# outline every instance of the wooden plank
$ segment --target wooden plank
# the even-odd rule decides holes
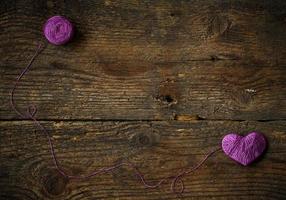
[[[0,119],[12,119],[17,118],[8,105],[8,97],[12,82],[34,52],[36,44],[42,38],[41,27],[48,16],[61,13],[69,17],[77,26],[77,34],[73,43],[63,47],[49,46],[38,59],[29,78],[24,80],[23,88],[15,98],[21,109],[26,109],[26,105],[32,101],[39,107],[38,117],[44,119],[93,119],[144,120],[181,119],[181,116],[215,119],[262,120],[285,119],[285,77],[286,39],[284,22],[285,12],[285,1],[279,0],[272,4],[259,1],[179,1],[158,1],[154,2],[144,1],[137,2],[131,1],[76,1],[72,2],[42,1],[33,4],[28,1],[1,1],[0,30],[0,64],[1,76]]]
[[[81,61],[90,62],[95,61],[105,62],[122,60],[142,62],[150,61],[154,62],[224,59],[246,59],[269,64],[286,63],[286,37],[285,16],[286,4],[284,0],[277,0],[273,3],[256,0],[252,1],[244,0],[233,1],[217,0],[175,1],[171,0],[163,1],[111,1],[107,0],[95,1],[91,0],[81,1],[75,0],[71,1],[38,1],[35,5],[28,0],[17,1],[3,0],[0,5],[1,12],[0,21],[0,31],[1,61],[24,60],[34,50],[36,42],[43,39],[42,32],[43,23],[49,16],[57,14],[65,15],[71,19],[77,28],[77,34],[73,43],[65,47],[50,47],[42,61],[50,62],[55,58],[60,62],[68,65],[77,63]]]
[[[267,66],[245,63],[241,61],[226,61],[220,62],[204,61],[181,63],[142,63],[138,64],[131,62],[120,63],[121,69],[117,63],[93,63],[86,66],[81,63],[79,69],[77,65],[67,65],[55,61],[52,65],[38,61],[24,78],[22,83],[16,91],[15,101],[19,108],[25,112],[28,105],[33,102],[38,108],[37,116],[42,119],[88,119],[97,120],[101,119],[108,120],[112,119],[129,120],[147,120],[182,119],[181,116],[210,119],[253,120],[265,120],[286,119],[286,90],[285,86],[286,76],[286,66]],[[2,95],[0,99],[0,119],[12,119],[17,118],[16,113],[12,111],[9,101],[9,93],[19,69],[12,66],[6,66],[0,70],[4,76],[0,81],[0,91]],[[122,71],[123,66],[126,67],[126,71]]]
[[[173,199],[177,196],[169,193],[169,183],[157,190],[145,190],[129,168],[123,168],[112,173],[80,182],[69,181],[60,176],[53,167],[46,139],[29,121],[17,121],[18,118],[9,106],[9,92],[16,77],[34,52],[38,41],[43,40],[42,25],[48,17],[57,14],[65,15],[75,24],[77,31],[74,41],[65,46],[48,46],[35,63],[16,93],[15,99],[20,110],[26,110],[28,103],[35,103],[38,108],[37,118],[45,120],[44,124],[52,133],[57,153],[64,168],[72,174],[83,174],[115,162],[129,160],[137,164],[151,181],[176,172],[180,168],[194,165],[209,151],[220,144],[222,136],[229,132],[247,133],[252,130],[262,131],[269,139],[269,146],[263,159],[249,167],[241,167],[220,153],[213,157],[196,173],[185,178],[186,191],[183,196],[187,199],[285,199],[286,178],[285,173],[286,154],[285,137],[286,101],[285,75],[286,55],[286,37],[285,32],[286,0],[269,1],[249,0],[227,1],[223,0],[165,1],[139,1],[79,0],[59,1],[0,0],[0,171],[0,199]]]
[[[52,134],[57,154],[63,167],[70,173],[83,174],[115,162],[128,160],[136,164],[149,180],[156,180],[161,177],[175,173],[179,168],[195,165],[206,153],[219,146],[223,135],[229,132],[246,133],[253,130],[261,131],[265,134],[269,142],[267,151],[261,160],[248,167],[240,166],[220,152],[215,155],[200,169],[192,175],[184,178],[186,189],[183,196],[189,199],[207,199],[211,197],[217,199],[285,199],[286,175],[285,171],[286,163],[286,151],[285,122],[281,121],[271,122],[248,122],[214,121],[197,120],[189,122],[94,122],[89,121],[81,122],[44,122],[46,127]],[[168,184],[163,185],[160,189],[145,190],[129,168],[125,167],[108,175],[104,175],[80,182],[69,181],[60,176],[53,167],[46,139],[41,132],[35,129],[30,121],[1,121],[0,126],[1,133],[0,176],[1,191],[0,196],[4,199],[111,199],[172,199],[176,196],[170,193]]]

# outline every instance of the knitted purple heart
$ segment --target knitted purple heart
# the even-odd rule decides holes
[[[225,136],[224,137],[222,141],[222,148],[226,155],[227,155],[234,160],[243,165],[246,166],[253,162],[255,160],[261,155],[262,155],[266,147],[266,141],[265,137],[261,134],[256,132],[252,132],[245,136],[241,136],[237,134],[233,133],[231,133]]]

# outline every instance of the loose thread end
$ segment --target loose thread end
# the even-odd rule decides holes
[[[139,171],[135,165],[129,162],[111,165],[111,166],[96,170],[89,174],[82,176],[73,175],[69,175],[63,170],[58,161],[53,144],[51,137],[43,125],[37,120],[35,116],[37,112],[37,107],[32,104],[27,107],[27,116],[17,109],[14,100],[14,93],[17,87],[17,86],[21,79],[27,72],[35,60],[38,55],[43,51],[46,46],[46,43],[39,43],[37,49],[35,53],[28,64],[21,73],[17,79],[11,92],[11,105],[14,110],[19,116],[23,117],[27,117],[34,121],[35,125],[44,132],[48,139],[50,148],[50,152],[54,162],[54,165],[59,173],[66,178],[71,179],[83,180],[89,178],[93,177],[99,174],[108,173],[124,165],[125,165],[133,169],[137,175],[141,180],[142,184],[147,188],[157,188],[167,180],[173,178],[171,185],[171,191],[176,194],[180,195],[184,192],[185,186],[182,178],[187,174],[195,171],[206,162],[208,158],[212,156],[217,151],[221,150],[221,148],[215,150],[206,155],[202,161],[194,167],[190,169],[186,169],[175,176],[169,176],[162,179],[155,184],[148,184],[143,174]],[[179,183],[181,187],[179,191],[176,191],[176,187]]]

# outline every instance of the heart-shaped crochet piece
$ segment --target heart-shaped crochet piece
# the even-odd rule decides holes
[[[256,132],[252,132],[244,136],[243,136],[233,133],[231,133],[225,136],[224,137],[222,141],[222,148],[226,155],[227,155],[234,160],[243,165],[246,166],[253,162],[255,160],[260,156],[262,155],[266,147],[266,141],[265,137],[261,134]]]

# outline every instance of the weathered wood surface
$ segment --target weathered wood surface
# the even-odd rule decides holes
[[[147,1],[74,0],[64,1],[0,0],[0,199],[172,199],[177,197],[168,191],[170,185],[165,185],[158,190],[145,190],[127,167],[116,171],[111,175],[104,175],[79,183],[65,180],[54,170],[45,137],[33,125],[31,121],[20,120],[9,106],[9,94],[13,82],[34,52],[38,41],[43,41],[42,26],[48,17],[56,14],[65,15],[75,24],[77,31],[74,41],[65,46],[48,46],[38,58],[16,92],[15,100],[20,110],[25,110],[31,102],[38,107],[37,117],[42,120],[53,136],[57,152],[64,167],[72,173],[83,173],[99,167],[123,160],[134,161],[153,180],[174,172],[179,168],[197,163],[205,153],[219,145],[222,136],[229,132],[247,133],[252,130],[262,131],[269,140],[269,149],[262,160],[247,168],[239,166],[221,153],[215,156],[195,174],[185,178],[186,190],[182,198],[191,199],[286,199],[286,159],[285,133],[286,107],[286,0],[267,1],[251,0],[228,1],[224,0],[205,0],[185,1],[181,0]]]
[[[26,3],[12,3],[3,1],[1,8],[1,76],[1,104],[0,115],[2,120],[16,118],[9,108],[8,97],[11,84],[35,49],[37,41],[43,39],[41,28],[44,21],[55,12],[67,15],[76,25],[78,32],[74,42],[64,47],[49,46],[37,60],[30,74],[25,77],[22,90],[17,92],[16,100],[21,108],[33,101],[39,108],[38,117],[42,119],[114,119],[151,120],[172,119],[176,115],[187,115],[213,119],[232,119],[269,120],[286,118],[285,60],[286,54],[286,30],[284,18],[286,5],[281,0],[278,5],[244,1],[234,3],[205,1],[171,1],[136,3],[132,1],[123,3],[106,1],[63,4],[47,1],[39,2],[33,6]]]
[[[285,1],[281,0],[263,2],[256,0],[251,1],[245,0],[232,1],[218,0],[175,1],[171,0],[159,1],[112,1],[108,0],[94,1],[89,0],[85,1],[39,1],[35,4],[32,0],[10,1],[1,1],[1,46],[5,46],[5,53],[1,60],[24,60],[33,51],[36,41],[42,38],[42,27],[47,17],[57,14],[66,15],[75,23],[78,33],[74,42],[65,47],[54,47],[45,52],[46,56],[41,59],[50,62],[54,59],[59,62],[68,65],[72,63],[79,64],[83,68],[85,62],[116,62],[120,61],[135,62],[171,62],[195,60],[209,60],[214,58],[223,59],[248,59],[270,64],[285,64],[286,42],[285,29]],[[124,70],[125,66],[118,66]]]
[[[220,144],[221,139],[225,133],[232,131],[243,134],[252,130],[261,130],[269,140],[269,147],[263,159],[249,167],[240,166],[220,152],[215,155],[197,172],[184,178],[186,189],[183,196],[187,198],[243,199],[283,199],[286,195],[285,185],[286,177],[286,139],[285,135],[286,125],[283,121],[269,122],[246,122],[212,121],[201,120],[188,123],[184,122],[54,122],[43,122],[47,129],[52,133],[57,154],[62,164],[69,173],[83,174],[112,163],[127,160],[136,163],[149,180],[154,180],[177,172],[179,168],[193,165],[201,160],[204,155]],[[97,177],[81,182],[66,181],[55,171],[51,159],[46,139],[39,130],[37,132],[29,120],[19,122],[0,122],[1,132],[1,194],[3,198],[38,199],[52,198],[58,199],[171,199],[176,196],[169,191],[170,184],[165,184],[159,189],[151,189],[146,191],[129,168],[125,167],[116,171],[112,174]]]
[[[195,116],[207,119],[265,120],[286,119],[286,67],[272,67],[239,63],[233,61],[217,62],[191,62],[187,64],[166,64],[150,65],[150,69],[144,73],[131,76],[109,76],[104,73],[103,64],[93,64],[83,69],[77,69],[77,66],[55,65],[45,64],[37,65],[24,79],[21,86],[16,91],[15,99],[19,108],[25,111],[27,106],[32,103],[38,106],[38,117],[42,119],[92,119],[149,120],[173,119],[180,115]],[[16,114],[12,112],[9,103],[9,94],[12,84],[19,70],[11,68],[8,72],[7,68],[2,69],[4,73],[9,73],[2,81],[1,89],[3,95],[0,97],[2,101],[0,114],[2,119],[10,119],[17,118]],[[114,75],[122,73],[117,67],[117,63],[107,65]],[[129,73],[137,73],[139,68],[130,69]]]

